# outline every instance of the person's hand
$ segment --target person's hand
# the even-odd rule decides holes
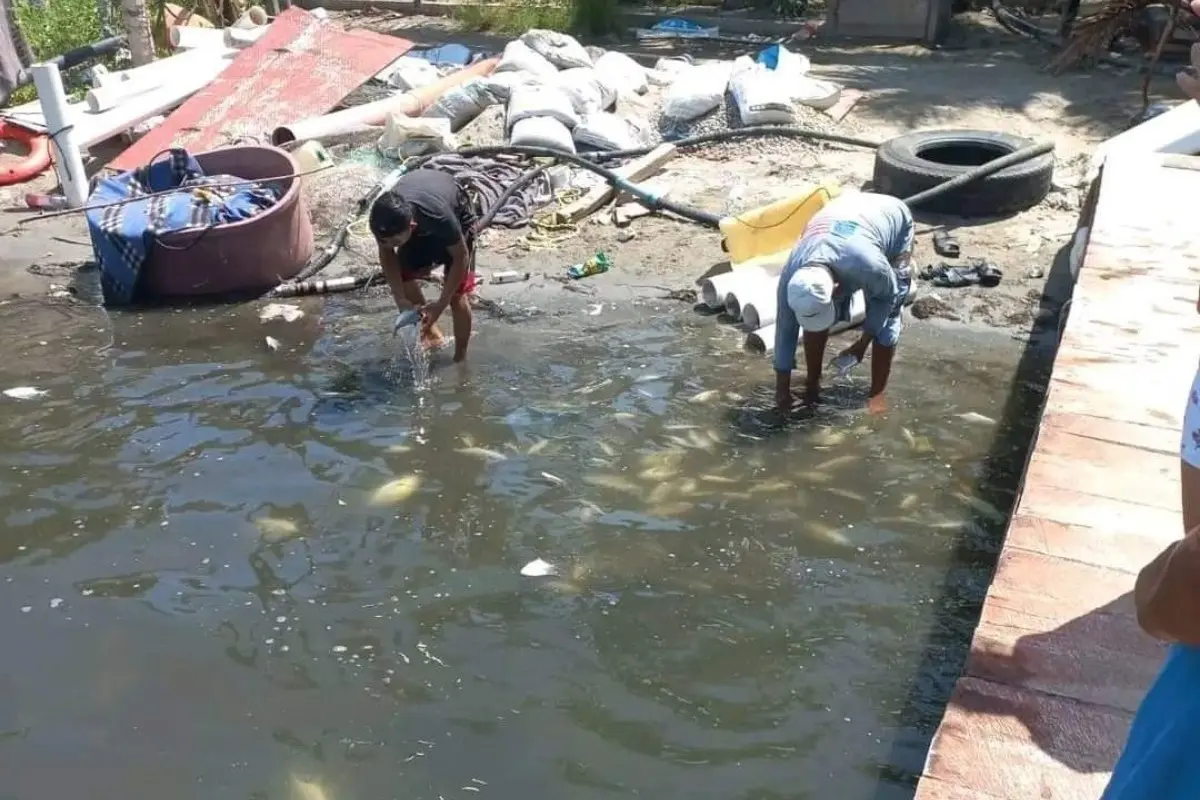
[[[874,415],[884,414],[887,410],[888,406],[885,394],[878,394],[869,398],[867,402],[867,412]]]
[[[432,328],[446,309],[448,304],[440,300],[423,306],[421,310],[423,326],[427,329]]]

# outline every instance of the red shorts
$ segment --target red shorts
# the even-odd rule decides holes
[[[466,275],[455,292],[454,296],[468,295],[473,294],[477,286],[477,280],[475,271],[473,269],[468,271]],[[432,276],[432,271],[418,272],[401,269],[401,279],[405,282],[421,280],[429,280]]]

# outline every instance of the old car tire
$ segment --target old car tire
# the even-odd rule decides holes
[[[962,129],[910,133],[885,141],[876,152],[873,181],[875,191],[904,199],[932,188],[988,162],[1034,144],[1031,140],[1003,133],[977,130]],[[1047,153],[1003,170],[923,203],[916,210],[970,217],[1000,216],[1027,209],[1040,203],[1050,191],[1054,164],[1054,153]]]

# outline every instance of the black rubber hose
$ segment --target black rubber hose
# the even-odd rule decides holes
[[[111,37],[86,45],[71,50],[58,56],[48,59],[45,63],[53,63],[58,65],[61,70],[65,71],[86,62],[114,53],[125,44],[127,38],[123,35]],[[23,86],[33,82],[32,73],[26,70],[21,70],[17,75],[15,86]]]
[[[1054,143],[1045,142],[1032,145],[986,163],[934,187],[904,199],[905,204],[912,208],[916,207],[934,198],[955,190],[1007,168],[1025,162],[1054,150]]]

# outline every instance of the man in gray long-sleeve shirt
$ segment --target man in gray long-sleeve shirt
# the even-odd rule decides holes
[[[871,193],[855,193],[838,196],[815,215],[793,249],[778,284],[774,364],[776,372],[776,404],[783,411],[792,406],[791,380],[799,338],[803,331],[806,372],[805,403],[818,401],[825,348],[831,326],[850,317],[850,301],[855,291],[862,291],[867,309],[860,339],[844,352],[861,361],[869,344],[873,344],[869,408],[882,410],[883,393],[889,379],[893,355],[902,326],[901,311],[911,288],[910,262],[914,236],[913,219],[905,203],[893,197]]]

